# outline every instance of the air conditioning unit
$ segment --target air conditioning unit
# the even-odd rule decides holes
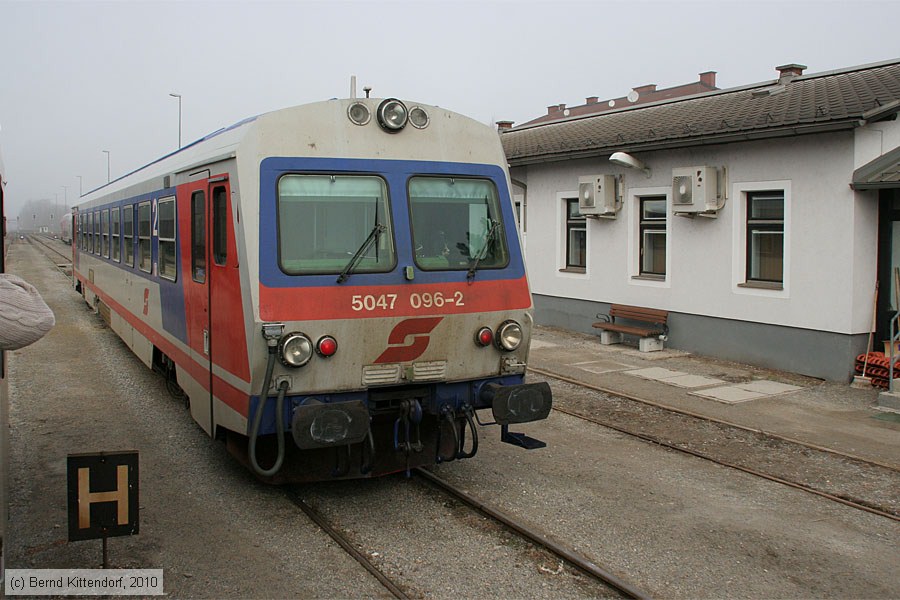
[[[618,200],[616,187],[617,179],[615,175],[595,175],[579,177],[579,211],[586,216],[609,218],[615,218],[621,204]]]
[[[718,195],[717,169],[715,167],[700,166],[673,169],[672,192],[673,213],[687,214],[714,213],[721,208]]]

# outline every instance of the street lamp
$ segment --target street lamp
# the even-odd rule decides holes
[[[108,176],[108,180],[107,182],[109,183],[111,179],[110,174],[110,151],[106,150],[101,151],[107,155],[107,164]]]
[[[173,93],[169,93],[170,96],[178,99],[179,116],[178,119],[178,148],[181,149],[182,129],[182,98],[181,94]]]

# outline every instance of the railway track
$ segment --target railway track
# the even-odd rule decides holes
[[[481,515],[535,548],[553,555],[559,560],[610,590],[612,596],[642,600],[650,598],[649,594],[639,589],[618,576],[598,565],[595,561],[552,537],[531,524],[516,518],[442,479],[428,470],[419,468],[413,471],[416,477],[424,483]],[[395,580],[376,565],[365,552],[360,551],[357,544],[305,500],[296,489],[287,489],[287,496],[295,504],[344,550],[371,574],[396,598],[404,600],[421,595],[408,589],[404,583]]]
[[[58,269],[69,275],[72,261],[71,254],[71,248],[62,244],[59,240],[43,236],[31,234],[26,237],[26,241],[39,248],[49,260],[55,264]],[[65,248],[69,250],[68,254],[59,248]]]
[[[529,367],[529,371],[545,378],[608,396],[623,402],[642,406],[640,419],[633,418],[627,408],[607,412],[601,416],[589,414],[581,408],[567,408],[560,406],[560,395],[556,394],[553,410],[651,443],[815,495],[840,504],[896,521],[900,521],[900,510],[897,506],[896,487],[900,481],[900,470],[893,466],[737,424],[674,408],[543,370]],[[756,465],[725,458],[726,453],[712,445],[698,443],[687,438],[679,439],[678,429],[697,428],[699,422],[723,432],[726,444],[739,437],[742,444],[754,443],[763,448],[767,460],[778,450],[790,453],[791,468],[779,474],[779,466],[759,460]],[[871,488],[871,480],[888,481],[883,493],[869,491],[873,499],[858,498],[859,490]],[[799,481],[785,473],[803,471],[795,461],[803,461],[811,466],[805,471],[813,472],[808,481]],[[665,425],[653,427],[653,420]],[[821,468],[820,463],[826,463],[831,467]]]

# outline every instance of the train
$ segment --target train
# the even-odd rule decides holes
[[[70,244],[72,241],[72,228],[73,216],[71,212],[67,212],[59,222],[58,226],[60,231],[59,237],[60,241],[65,244]]]
[[[380,476],[471,457],[478,451],[480,427],[497,427],[502,441],[530,450],[546,444],[522,432],[520,424],[547,419],[553,403],[548,383],[524,381],[533,326],[533,305],[512,201],[506,161],[496,129],[450,110],[397,98],[358,98],[350,96],[268,112],[225,127],[85,195],[73,211],[73,284],[88,305],[97,310],[144,364],[163,375],[174,394],[185,398],[195,422],[262,480],[273,484]]]

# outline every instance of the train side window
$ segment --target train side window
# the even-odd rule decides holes
[[[97,211],[92,213],[93,217],[93,253],[99,255],[101,246],[100,239],[100,215],[99,211]]]
[[[109,210],[107,208],[101,212],[102,255],[108,259],[110,255],[109,244]]]
[[[151,254],[151,210],[150,201],[138,203],[138,266],[142,271],[151,272],[152,257]]]
[[[216,265],[225,265],[227,261],[227,225],[228,221],[227,208],[227,198],[226,189],[223,185],[213,189],[213,224],[213,252],[214,260]]]
[[[111,209],[111,225],[112,237],[111,235],[112,244],[111,253],[113,260],[119,263],[121,259],[120,250],[120,209],[117,207]]]
[[[79,241],[81,250],[84,251],[87,249],[87,241],[86,220],[87,214],[83,213],[79,215],[80,225],[81,223],[80,232],[80,239]]]
[[[124,255],[125,263],[129,266],[134,267],[134,243],[133,239],[134,233],[134,209],[133,205],[126,205],[123,210],[123,229]]]
[[[175,197],[159,199],[158,208],[159,229],[158,234],[159,275],[164,278],[175,281],[177,277],[176,244],[176,218]]]
[[[192,279],[199,283],[204,283],[206,278],[206,254],[205,195],[202,190],[193,192],[191,199],[191,257]]]

